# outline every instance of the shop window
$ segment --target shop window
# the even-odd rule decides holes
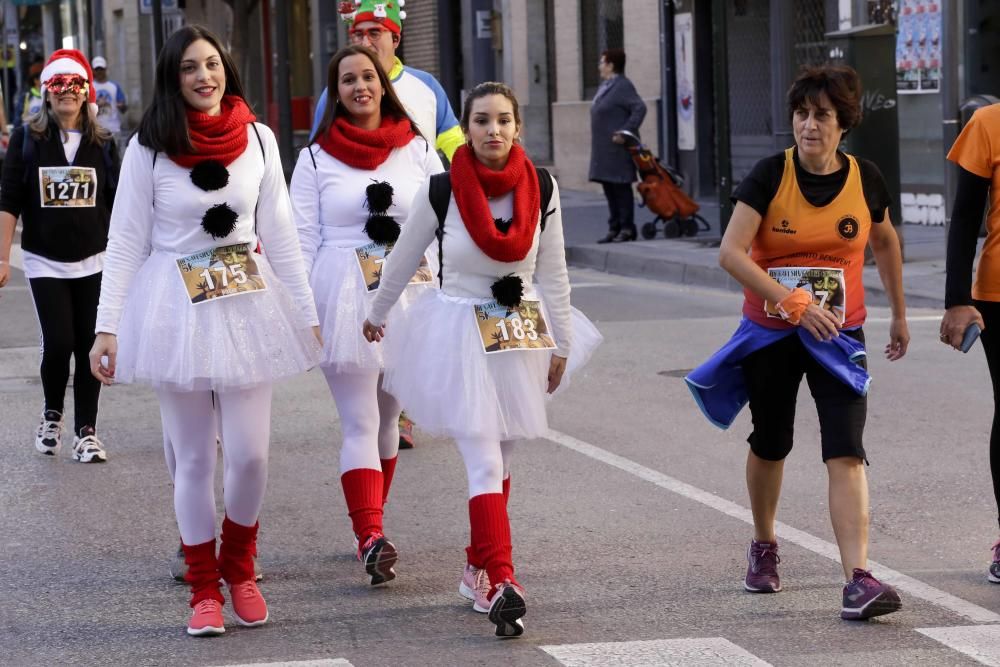
[[[584,96],[587,100],[593,97],[600,83],[598,68],[598,62],[603,51],[612,48],[624,48],[624,40],[622,0],[582,0],[580,7],[580,23],[583,85]]]

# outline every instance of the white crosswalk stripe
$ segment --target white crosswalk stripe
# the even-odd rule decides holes
[[[917,631],[945,645],[954,650],[958,651],[983,664],[1000,667],[1000,625],[981,625],[979,626],[963,626],[924,628],[918,628]]]
[[[598,643],[572,644],[544,646],[539,647],[567,667],[673,667],[706,667],[722,665],[733,665],[753,667],[769,667],[770,663],[762,660],[733,643],[720,637]]]
[[[227,665],[223,667],[353,667],[352,663],[344,659],[339,658],[337,659],[326,659],[299,661],[276,662],[264,663],[248,663],[237,665]]]

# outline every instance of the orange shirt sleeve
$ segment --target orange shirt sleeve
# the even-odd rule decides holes
[[[1000,148],[1000,111],[985,107],[976,111],[955,142],[948,154],[947,158],[969,172],[984,178],[992,178],[998,157],[994,146]]]

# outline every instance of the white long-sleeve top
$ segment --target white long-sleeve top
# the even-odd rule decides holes
[[[140,144],[137,136],[133,137],[124,156],[110,227],[96,328],[97,332],[116,333],[132,278],[151,252],[163,251],[181,257],[211,248],[240,243],[255,247],[259,238],[264,246],[266,257],[277,276],[294,297],[301,326],[315,326],[319,324],[313,297],[304,268],[275,137],[266,125],[255,123],[261,142],[253,128],[247,125],[248,143],[245,152],[227,167],[230,177],[226,188],[205,192],[190,181],[190,169],[178,165],[162,153],[154,160],[154,151]],[[239,215],[233,232],[224,238],[215,239],[202,228],[201,221],[207,209],[224,202]]]
[[[393,188],[393,203],[386,213],[402,224],[406,221],[414,198],[420,186],[431,175],[443,171],[443,166],[435,150],[422,137],[416,137],[405,146],[393,150],[388,158],[374,170],[358,169],[345,164],[314,144],[301,149],[291,182],[290,194],[303,257],[309,272],[320,246],[352,248],[372,242],[363,230],[369,214],[365,205],[367,187],[376,181],[387,181]]]
[[[560,356],[568,356],[571,344],[570,309],[570,288],[566,263],[558,185],[553,181],[553,192],[549,210],[555,210],[547,219],[544,232],[537,224],[532,246],[523,260],[508,263],[496,261],[481,251],[469,234],[461,217],[453,195],[450,200],[441,243],[442,292],[451,296],[484,299],[492,299],[491,285],[498,279],[512,273],[520,277],[525,286],[525,298],[532,298],[534,280],[539,285],[546,312],[551,320],[551,329]],[[434,240],[438,224],[436,215],[429,201],[429,178],[416,194],[410,214],[393,251],[385,262],[379,289],[369,312],[369,321],[378,324],[384,323],[389,310],[398,298],[413,274],[425,249]],[[513,212],[513,192],[488,201],[492,217],[510,219]]]

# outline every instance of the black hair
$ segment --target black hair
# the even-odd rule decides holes
[[[601,54],[605,61],[611,65],[613,72],[620,75],[624,74],[626,62],[626,55],[623,49],[612,48],[604,50]]]
[[[234,61],[217,36],[204,26],[196,25],[186,25],[176,31],[167,39],[157,59],[153,99],[144,112],[138,128],[139,143],[156,151],[171,155],[190,153],[194,151],[189,134],[186,112],[187,106],[182,94],[180,84],[181,71],[180,66],[183,54],[192,43],[204,39],[218,51],[226,79],[224,95],[240,97],[246,103],[244,91]]]

